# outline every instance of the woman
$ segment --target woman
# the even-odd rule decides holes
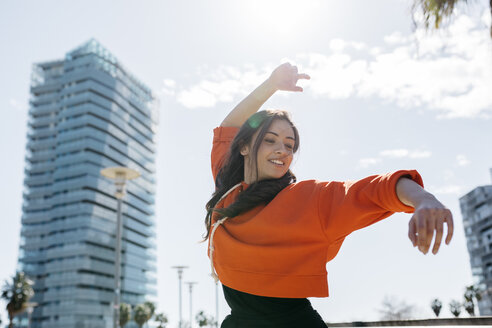
[[[262,104],[278,90],[303,91],[297,84],[298,79],[310,79],[307,74],[299,74],[296,67],[287,63],[276,68],[268,79],[237,105],[214,132],[212,156],[212,169],[217,189],[207,204],[206,236],[209,240],[209,253],[213,277],[222,281],[225,298],[232,310],[223,322],[221,327],[326,327],[320,316],[312,307],[307,297],[328,297],[326,263],[335,257],[347,235],[398,212],[414,213],[409,223],[409,239],[425,255],[430,248],[434,232],[436,236],[432,250],[434,254],[438,253],[443,234],[443,223],[447,223],[447,245],[451,241],[453,230],[452,214],[434,196],[423,189],[421,176],[415,170],[404,170],[386,174],[371,176],[355,182],[323,182],[312,180],[298,182],[289,168],[299,144],[299,133],[286,111],[258,111]]]

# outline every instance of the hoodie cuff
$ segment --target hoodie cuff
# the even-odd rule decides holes
[[[405,177],[410,179],[419,184],[422,188],[424,187],[423,180],[420,174],[415,170],[400,170],[393,173],[389,174],[389,181],[388,198],[389,204],[393,210],[393,211],[398,212],[413,213],[415,209],[413,207],[403,204],[398,197],[396,191],[396,184],[400,178]]]

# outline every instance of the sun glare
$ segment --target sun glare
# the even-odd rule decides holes
[[[282,37],[287,37],[293,34],[302,27],[303,24],[309,24],[310,17],[316,14],[317,9],[321,8],[321,0],[306,0],[302,1],[290,0],[251,0],[244,2],[247,7],[248,16],[251,20],[251,24],[256,24],[264,30],[266,34],[270,35],[272,33],[277,36]]]

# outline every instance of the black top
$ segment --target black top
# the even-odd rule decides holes
[[[231,314],[226,317],[222,323],[221,328],[241,328],[246,327],[277,328],[325,328],[327,327],[320,316],[312,307],[310,301],[306,298],[285,298],[267,297],[259,296],[238,291],[223,285],[224,296],[231,309]]]

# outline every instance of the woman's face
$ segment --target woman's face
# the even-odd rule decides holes
[[[257,154],[258,180],[271,179],[277,179],[282,177],[288,170],[293,158],[293,151],[295,143],[295,135],[290,123],[282,119],[274,120],[264,136],[259,146]],[[241,153],[244,157],[245,162],[244,166],[245,170],[244,174],[246,183],[250,184],[256,181],[256,172],[254,163],[252,163],[251,151],[257,137],[258,131],[253,137],[251,143],[242,149]]]

